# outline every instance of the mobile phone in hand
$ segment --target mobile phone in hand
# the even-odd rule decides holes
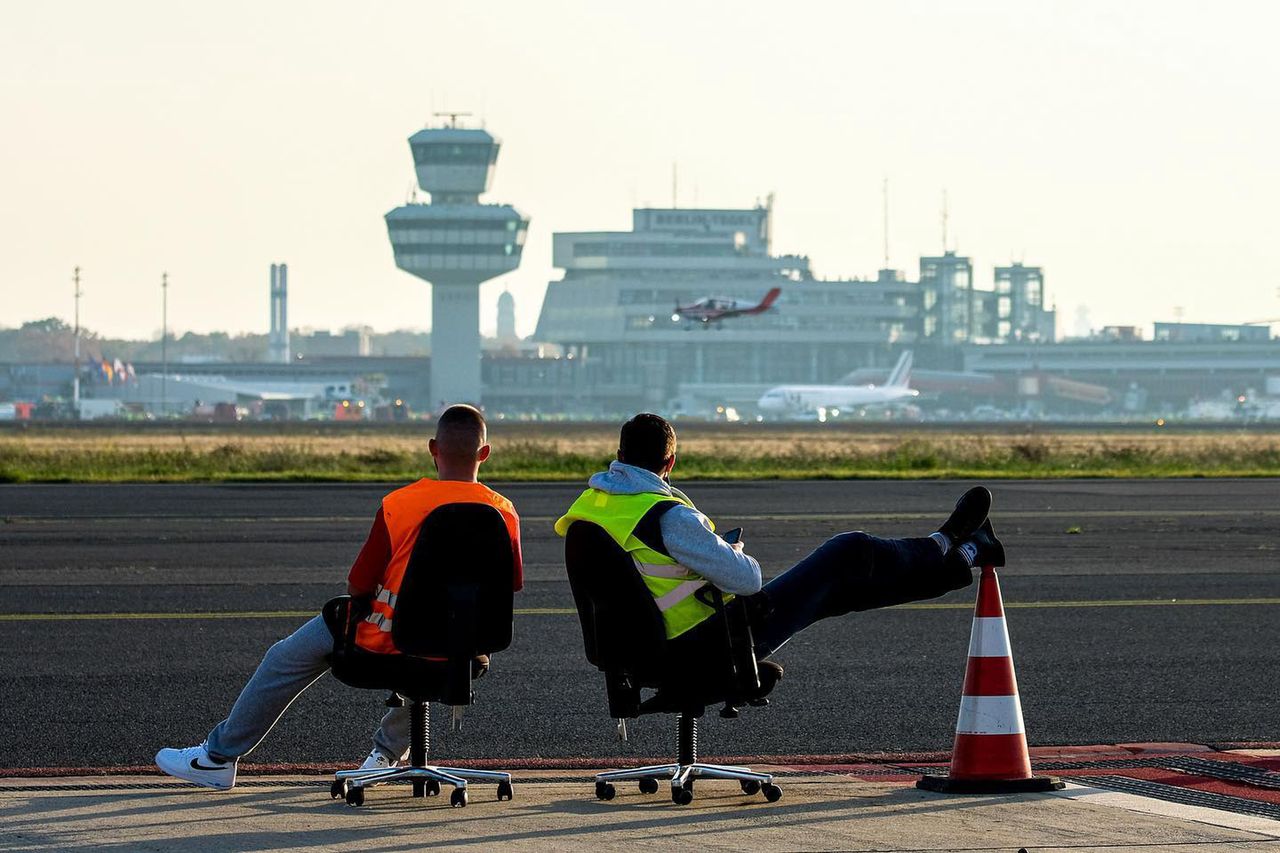
[[[738,527],[728,531],[721,536],[728,544],[737,544],[741,539],[743,528]]]

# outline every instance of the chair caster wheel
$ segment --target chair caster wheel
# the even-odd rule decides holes
[[[652,778],[647,778],[639,780],[639,791],[643,794],[652,794],[657,793],[659,786],[657,780]]]
[[[501,781],[497,787],[497,799],[500,801],[505,800],[509,801],[513,799],[513,790],[512,783],[508,781]]]
[[[689,805],[693,800],[693,792],[691,788],[681,787],[673,788],[672,795],[672,802],[678,805]]]
[[[426,796],[430,797],[439,795],[441,791],[440,784],[437,780],[431,779],[425,780],[424,788],[424,792]]]
[[[758,793],[761,789],[761,783],[756,780],[741,780],[740,783],[741,789],[744,794],[751,795]]]
[[[450,803],[452,807],[459,808],[465,807],[468,802],[468,796],[465,788],[455,788],[452,793],[450,799]]]
[[[330,787],[330,795],[332,799],[344,798],[347,791],[347,783],[343,780],[335,780]]]
[[[782,796],[782,789],[778,786],[771,783],[766,783],[761,788],[766,800],[771,803],[779,800]]]
[[[613,799],[616,794],[616,789],[614,785],[608,782],[600,781],[596,781],[595,794],[598,799],[607,801]]]
[[[360,787],[350,787],[345,794],[345,801],[348,805],[357,807],[363,805],[365,801],[364,789]]]

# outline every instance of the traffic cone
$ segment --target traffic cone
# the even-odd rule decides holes
[[[1032,775],[1016,680],[997,576],[993,566],[984,566],[981,572],[970,643],[969,655],[950,768],[947,776],[925,776],[917,782],[917,787],[925,790],[954,793],[1008,793],[1055,790],[1066,786],[1057,778]]]

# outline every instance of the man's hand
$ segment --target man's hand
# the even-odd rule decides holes
[[[744,543],[740,540],[736,542],[729,543],[732,549],[739,553],[743,553]]]

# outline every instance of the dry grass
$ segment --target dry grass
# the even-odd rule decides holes
[[[1079,432],[992,435],[918,430],[856,431],[814,426],[790,427],[680,425],[679,463],[682,477],[729,478],[981,477],[1280,476],[1280,435],[1247,433]],[[0,433],[0,481],[404,480],[430,470],[425,428],[331,430],[298,425],[275,431],[154,429],[32,430]],[[606,464],[616,447],[616,432],[611,426],[499,424],[493,430],[494,455],[485,470],[488,479],[580,479]]]

